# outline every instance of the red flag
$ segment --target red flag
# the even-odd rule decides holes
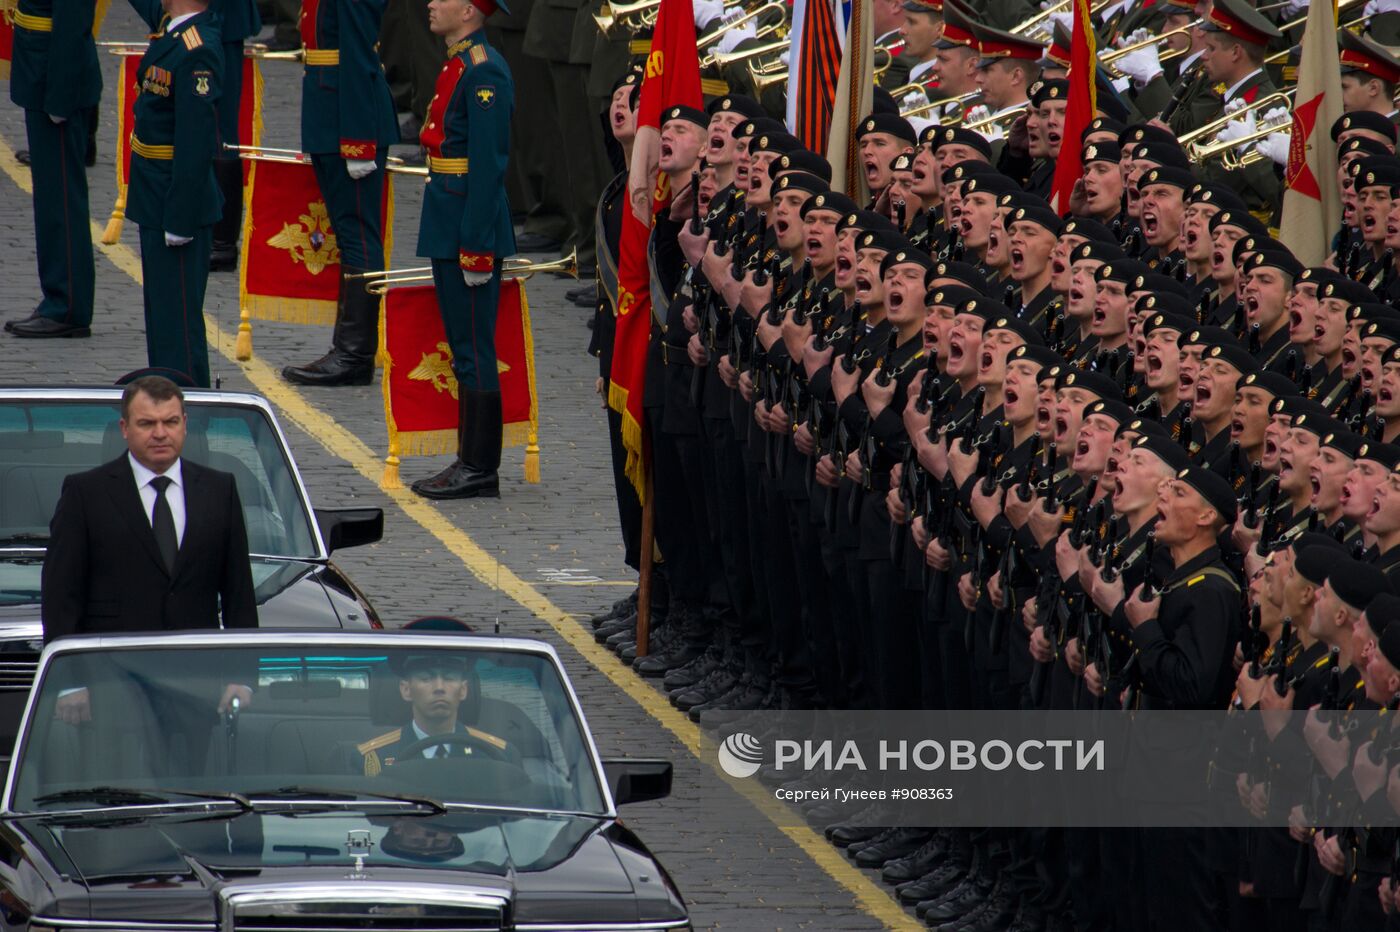
[[[1069,75],[1069,95],[1064,128],[1052,186],[1050,202],[1053,209],[1061,214],[1068,210],[1073,186],[1083,175],[1082,152],[1082,132],[1094,118],[1096,110],[1096,39],[1088,0],[1073,0],[1073,23]]]
[[[645,469],[642,453],[643,391],[652,319],[650,280],[646,247],[656,212],[668,205],[672,194],[667,177],[657,170],[661,111],[673,105],[703,106],[692,0],[661,0],[641,91],[638,110],[638,126],[629,181],[630,210],[624,211],[618,271],[618,315],[608,403],[622,415],[622,439],[627,452],[626,475],[644,499]]]
[[[10,18],[10,10],[0,10],[0,79],[8,79],[13,55],[13,25]]]
[[[382,319],[383,392],[390,451],[382,484],[385,488],[398,488],[398,458],[407,455],[432,455],[456,451],[458,418],[458,385],[451,367],[452,354],[447,342],[433,286],[392,287],[386,294]],[[526,445],[526,481],[539,482],[537,431],[538,415],[531,326],[524,283],[508,278],[501,283],[495,331],[498,375],[501,387],[504,446]]]

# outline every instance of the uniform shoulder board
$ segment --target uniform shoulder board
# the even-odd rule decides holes
[[[1186,585],[1189,587],[1194,585],[1202,581],[1206,578],[1206,574],[1202,574],[1196,576],[1189,579]]]
[[[478,739],[486,742],[496,747],[500,750],[506,750],[508,743],[504,739],[467,725],[466,730],[468,734]]]
[[[368,754],[400,740],[402,733],[402,729],[398,728],[357,745],[357,751],[363,755]]]
[[[486,62],[488,57],[485,47],[480,45],[474,45],[469,51],[469,57],[473,65],[480,65]]]
[[[182,33],[181,38],[188,50],[192,51],[203,44],[202,38],[198,31],[197,26],[192,25]]]

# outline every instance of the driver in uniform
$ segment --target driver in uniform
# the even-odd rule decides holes
[[[412,715],[410,723],[357,745],[365,776],[377,776],[382,770],[404,759],[402,752],[431,736],[458,735],[463,737],[451,742],[424,745],[413,755],[428,759],[471,756],[474,744],[486,744],[506,753],[509,744],[503,739],[459,721],[459,711],[475,686],[475,679],[470,676],[466,659],[445,651],[440,653],[408,655],[396,664],[400,697],[411,705]]]

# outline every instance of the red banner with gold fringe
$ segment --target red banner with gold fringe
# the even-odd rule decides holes
[[[400,488],[398,469],[400,456],[454,453],[457,447],[458,387],[451,366],[452,359],[438,307],[435,289],[429,285],[391,287],[386,293],[381,321],[381,356],[384,368],[382,382],[389,450],[381,487]],[[495,335],[498,373],[501,389],[505,447],[526,444],[525,477],[528,482],[539,482],[538,415],[532,336],[526,290],[521,280],[502,280],[498,304]]]
[[[13,26],[11,15],[15,7],[13,0],[0,0],[0,79],[8,79],[10,75],[11,65],[13,57]]]

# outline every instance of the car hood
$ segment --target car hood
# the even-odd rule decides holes
[[[365,614],[353,598],[335,588],[328,587],[324,580],[328,570],[326,563],[299,559],[255,557],[250,560],[260,623],[261,627],[344,627],[364,626],[356,623]],[[24,602],[15,604],[0,604],[0,639],[41,637],[39,625],[41,616],[39,602]],[[41,561],[32,562],[36,592]]]
[[[47,881],[48,894],[29,904],[37,915],[86,920],[216,922],[216,900],[242,887],[315,882],[352,882],[360,889],[382,882],[388,890],[408,882],[465,886],[513,899],[515,922],[636,922],[683,918],[684,911],[669,879],[635,837],[609,818],[471,810],[432,815],[369,815],[354,810],[314,813],[245,813],[232,818],[173,814],[120,821],[58,817],[13,819],[9,826],[28,840],[29,860]],[[372,843],[360,866],[346,848],[352,833],[367,832]]]

